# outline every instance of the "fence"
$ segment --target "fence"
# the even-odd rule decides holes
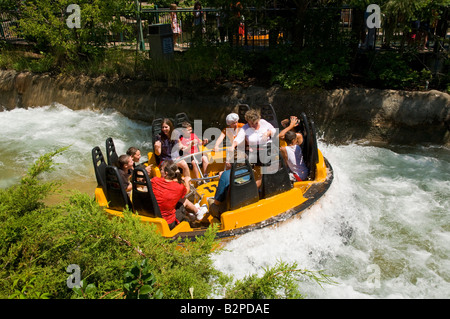
[[[373,49],[380,48],[399,50],[408,47],[414,47],[426,50],[437,47],[438,51],[450,51],[450,11],[450,7],[441,8],[443,12],[440,19],[432,19],[429,21],[411,21],[409,26],[405,27],[400,17],[391,17],[391,19],[382,19],[381,28],[373,30],[373,35],[365,28],[359,30],[360,37],[358,45],[362,48],[368,48],[370,45]],[[348,7],[344,7],[341,11],[341,23],[343,30],[348,31],[352,30],[357,19],[361,20],[364,13]],[[370,43],[370,36],[373,36],[373,42]]]
[[[132,26],[133,31],[125,34],[110,34],[109,39],[110,44],[117,43],[136,44],[136,37],[140,43],[141,50],[149,50],[148,41],[148,27],[153,24],[166,23],[171,23],[171,12],[176,13],[182,31],[177,40],[176,47],[186,49],[197,39],[202,39],[213,45],[223,43],[246,47],[254,50],[263,49],[285,42],[293,41],[292,26],[296,18],[295,9],[257,8],[247,8],[241,11],[221,10],[214,8],[203,8],[201,12],[202,22],[195,26],[194,19],[199,12],[189,8],[180,8],[174,11],[167,9],[157,9],[140,8],[138,16],[131,14],[121,17],[122,22]],[[431,48],[437,46],[439,50],[449,51],[450,45],[450,36],[448,20],[450,18],[447,7],[445,17],[438,21],[433,21],[425,28],[419,28],[406,33],[403,26],[396,21],[383,21],[381,29],[376,29],[374,36],[373,48],[382,48],[401,49],[407,46],[415,46]],[[311,37],[317,36],[317,27],[332,26],[336,32],[345,37],[355,33],[355,29],[359,28],[360,39],[360,47],[365,48],[370,45],[368,33],[361,23],[364,12],[356,11],[348,6],[340,8],[310,8],[307,15],[305,42],[311,41]],[[15,13],[7,12],[0,12],[0,39],[9,40],[19,40],[18,34],[14,27],[17,23]],[[315,23],[314,19],[321,19],[323,25],[309,26]],[[328,32],[331,30],[319,30],[319,32]]]
[[[201,39],[211,44],[228,43],[235,45],[244,45],[256,48],[261,48],[268,47],[270,40],[278,41],[282,41],[287,31],[282,27],[278,27],[276,34],[269,27],[269,23],[268,18],[281,14],[285,15],[292,14],[290,10],[286,9],[282,10],[278,9],[249,9],[239,15],[233,13],[212,8],[205,8],[200,11],[181,8],[176,10],[162,9],[143,9],[140,13],[144,32],[143,33],[144,39],[147,35],[148,24],[172,23],[171,13],[175,14],[180,25],[181,33],[176,41],[179,48],[188,48],[192,42]]]
[[[145,31],[149,24],[166,23],[171,23],[170,12],[175,12],[180,23],[182,32],[178,38],[177,43],[180,48],[188,48],[197,35],[211,44],[228,42],[233,45],[245,46],[251,49],[263,49],[279,43],[294,41],[291,26],[296,17],[295,8],[285,9],[263,8],[265,9],[248,8],[237,18],[229,11],[225,11],[212,8],[201,9],[204,20],[202,27],[196,30],[194,23],[194,16],[198,11],[180,8],[175,11],[167,9],[144,9],[140,12]],[[440,21],[436,20],[424,29],[412,30],[408,33],[403,26],[396,21],[383,21],[381,28],[374,30],[374,34],[369,33],[362,22],[365,13],[349,7],[341,8],[310,8],[307,15],[305,41],[317,31],[317,25],[325,25],[335,30],[322,30],[321,32],[340,33],[340,39],[352,36],[352,32],[359,34],[359,48],[366,48],[370,47],[374,49],[387,48],[399,50],[407,46],[416,46],[422,48],[431,48],[438,44],[440,50],[450,51],[450,31],[447,19],[449,18],[448,14]],[[314,19],[321,19],[326,22],[311,26],[308,30],[308,24],[314,24]],[[373,36],[373,43],[370,44],[371,36]],[[327,35],[320,35],[326,40]]]
[[[15,29],[16,25],[17,27],[17,22],[16,18],[14,14],[9,12],[0,12],[0,39],[11,40],[19,40],[19,38]]]

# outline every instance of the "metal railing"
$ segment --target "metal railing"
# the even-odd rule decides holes
[[[289,22],[295,20],[295,9],[255,8],[247,8],[241,11],[240,17],[235,17],[233,13],[214,8],[203,8],[201,11],[204,18],[201,27],[194,26],[194,16],[197,11],[190,8],[178,8],[175,12],[181,28],[181,33],[177,39],[177,47],[181,49],[190,47],[192,43],[198,39],[205,41],[212,45],[227,43],[238,46],[245,46],[251,49],[263,49],[267,47],[292,40],[293,36],[289,27]],[[426,32],[405,32],[403,27],[399,29],[396,23],[390,23],[383,21],[381,29],[376,29],[374,48],[388,47],[392,49],[401,49],[405,47],[417,46],[422,47],[426,45],[431,50],[436,44],[441,51],[450,51],[450,28],[438,35],[434,24]],[[150,24],[171,23],[170,9],[166,8],[140,8],[138,18],[133,14],[121,17],[122,22],[133,27],[130,32],[110,34],[108,40],[110,44],[136,44],[136,39],[141,42],[140,50],[149,50],[148,39]],[[338,13],[339,27],[338,31],[341,35],[348,36],[354,31],[355,15],[362,14],[349,7],[322,9],[324,13],[331,9]],[[21,40],[18,32],[15,28],[17,24],[16,13],[6,12],[0,12],[0,39],[7,40]],[[367,30],[361,30],[360,47],[366,48]],[[281,19],[283,22],[273,23],[277,19]],[[316,10],[312,8],[310,12]]]
[[[176,10],[164,9],[143,9],[140,13],[144,31],[143,33],[144,39],[148,35],[147,30],[148,25],[155,24],[172,23],[171,13],[174,12],[180,25],[181,31],[177,41],[178,46],[182,48],[187,48],[195,41],[200,39],[212,44],[229,43],[236,45],[244,45],[263,48],[269,46],[269,35],[271,31],[268,26],[267,16],[269,12],[275,12],[276,9],[266,9],[262,10],[252,9],[247,9],[240,17],[230,16],[230,14],[221,10],[212,8],[203,8],[200,13],[202,20],[200,25],[195,24],[195,14],[199,12],[192,9],[180,8]],[[281,41],[286,31],[280,26],[280,31],[275,34],[271,33],[272,37],[276,36],[275,41]],[[289,10],[282,10],[286,12]]]
[[[197,35],[211,44],[217,44],[226,42],[234,45],[245,46],[252,48],[266,48],[272,45],[292,40],[289,27],[289,19],[295,19],[295,8],[287,9],[263,8],[265,9],[249,8],[243,11],[238,21],[229,16],[221,10],[213,8],[202,8],[202,13],[205,18],[201,33],[193,27],[193,22],[195,11],[192,9],[180,8],[175,10],[182,32],[178,38],[178,46],[188,48]],[[440,45],[443,50],[450,50],[450,28],[448,28],[445,37],[439,37],[436,32],[436,28],[431,27],[427,32],[417,33],[416,39],[412,41],[412,32],[407,33],[396,25],[383,21],[382,28],[376,29],[374,48],[388,47],[394,49],[421,45],[425,41],[427,47],[432,48],[435,44]],[[355,14],[355,9],[348,7],[322,9],[323,13],[329,10],[338,15],[337,33],[349,37],[354,28]],[[142,21],[148,24],[171,23],[170,9],[142,9],[141,15]],[[368,29],[361,30],[361,34],[359,46],[363,48],[367,48]],[[273,22],[276,17],[284,19],[284,23],[274,24]]]
[[[0,12],[0,39],[9,40],[20,40],[15,29],[17,25],[17,21],[15,15],[11,13],[7,12]]]

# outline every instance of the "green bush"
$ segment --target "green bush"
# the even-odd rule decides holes
[[[304,298],[299,289],[300,289],[298,282],[306,280],[312,280],[320,285],[325,284],[336,284],[332,279],[322,271],[314,272],[304,269],[298,269],[296,263],[289,264],[279,261],[275,266],[264,270],[264,274],[260,277],[254,274],[246,276],[241,280],[236,281],[233,286],[228,289],[225,298],[236,299],[273,299],[280,298],[295,299]]]
[[[43,200],[50,194],[56,190],[59,185],[59,182],[43,182],[39,181],[38,176],[45,172],[53,171],[54,167],[52,158],[68,148],[62,148],[54,152],[43,155],[29,168],[27,174],[20,179],[20,184],[12,187],[5,191],[0,189],[0,220],[5,220],[9,217],[20,217],[24,215],[28,212],[31,212],[43,207]]]
[[[284,46],[273,50],[270,55],[271,65],[268,67],[272,77],[272,83],[278,83],[283,87],[287,89],[301,89],[317,87],[323,87],[332,82],[347,77],[350,69],[348,50],[346,47],[322,48],[305,48],[299,51],[290,46]]]
[[[415,59],[414,53],[410,53],[408,52],[402,53],[390,51],[372,53],[370,60],[370,64],[368,68],[367,76],[368,80],[376,86],[381,88],[404,89],[416,89],[420,86],[424,86],[426,81],[431,79],[431,72],[425,68],[419,69],[414,69],[412,65]]]

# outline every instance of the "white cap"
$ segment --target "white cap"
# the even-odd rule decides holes
[[[231,113],[227,115],[226,120],[226,124],[229,125],[238,121],[239,119],[239,115],[235,113]]]

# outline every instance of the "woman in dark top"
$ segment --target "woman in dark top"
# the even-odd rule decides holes
[[[154,151],[156,155],[160,156],[161,163],[164,161],[172,159],[172,152],[173,148],[178,142],[178,136],[171,136],[174,130],[174,126],[171,120],[167,118],[164,118],[161,124],[161,133],[155,137]],[[182,160],[177,162],[177,166],[182,169],[184,177],[190,177],[189,168],[186,161]]]

